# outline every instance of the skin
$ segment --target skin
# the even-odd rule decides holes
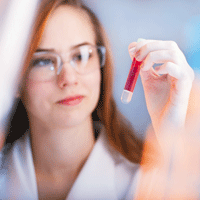
[[[186,116],[188,105],[189,98],[192,85],[194,78],[194,73],[192,69],[187,62],[184,55],[175,42],[171,41],[164,41],[146,40],[137,43],[133,41],[129,46],[129,52],[132,59],[135,56],[138,61],[144,61],[140,71],[140,74],[144,90],[148,110],[151,117],[153,127],[155,132],[159,138],[163,133],[167,133],[167,134],[176,132],[177,130],[184,129]],[[153,68],[154,63],[161,65],[153,69]],[[132,49],[134,51],[130,51]]]
[[[56,199],[64,199],[67,195],[93,147],[95,142],[91,115],[97,105],[100,93],[100,88],[101,78],[100,67],[96,70],[86,75],[80,75],[67,63],[68,58],[63,55],[64,64],[63,68],[56,80],[46,82],[42,82],[31,80],[27,78],[25,89],[25,105],[28,112],[30,124],[32,149],[38,188],[39,198]],[[91,24],[89,18],[86,13],[69,6],[62,6],[57,8],[48,21],[39,47],[41,49],[53,49],[59,54],[64,55],[77,45],[84,43],[95,45],[95,35]],[[77,105],[73,106],[61,105],[57,103],[58,101],[77,94],[84,96],[83,100]],[[99,61],[95,63],[99,66]]]
[[[24,101],[29,116],[31,135],[31,140],[35,170],[37,180],[39,199],[65,199],[95,143],[91,115],[97,104],[100,91],[100,70],[96,70],[90,74],[82,76],[77,74],[69,64],[65,61],[64,68],[59,76],[55,80],[47,82],[38,82],[27,79],[24,91],[25,96]],[[152,121],[153,127],[158,136],[165,130],[166,131],[169,124],[174,126],[175,130],[182,128],[184,126],[189,96],[192,85],[194,74],[181,51],[174,42],[146,40],[138,43],[134,42],[129,45],[129,49],[135,47],[135,51],[129,53],[132,59],[134,55],[139,61],[143,60],[143,66],[140,73],[143,85],[148,108]],[[66,6],[58,7],[49,19],[41,42],[38,48],[50,49],[54,49],[57,53],[64,54],[75,46],[86,42],[95,45],[95,35],[87,15],[79,10]],[[82,103],[74,107],[70,107],[57,104],[56,102],[69,96],[80,94],[84,96]],[[152,67],[154,63],[165,63],[154,71]],[[68,61],[64,57],[63,55],[63,60]],[[161,76],[158,74],[165,74]]]
[[[85,76],[80,76],[71,68],[65,63],[65,68],[55,81],[47,82],[36,82],[28,80],[26,87],[26,104],[31,124],[31,134],[33,154],[38,185],[39,197],[42,198],[62,199],[66,197],[79,173],[91,150],[94,144],[91,114],[98,102],[100,85],[100,70]],[[164,141],[162,135],[166,133],[173,133],[180,129],[184,128],[189,96],[195,74],[188,64],[183,54],[176,43],[168,41],[158,41],[146,40],[136,43],[134,42],[129,45],[129,49],[136,48],[130,54],[132,59],[134,55],[138,61],[143,61],[143,65],[140,72],[145,94],[148,110],[151,117],[153,127],[160,141]],[[69,51],[71,47],[84,42],[95,44],[95,36],[90,23],[87,20],[87,16],[70,7],[65,6],[57,9],[48,22],[39,48],[54,49],[59,53],[64,53]],[[54,103],[70,95],[81,92],[85,97],[84,101],[77,108],[62,107]],[[162,65],[154,70],[152,67],[154,63],[162,63]]]
[[[190,127],[187,127],[186,118],[188,107],[189,96],[193,101],[193,105],[198,109],[194,102],[194,94],[190,95],[191,90],[194,78],[194,72],[188,64],[183,54],[175,42],[169,41],[144,40],[138,43],[134,42],[129,45],[129,51],[132,59],[135,56],[138,61],[143,61],[140,73],[145,94],[148,109],[152,122],[152,127],[149,128],[145,142],[141,169],[142,173],[138,186],[135,199],[198,199],[198,189],[199,165],[197,162],[199,153],[199,137],[197,133],[198,126],[195,122],[200,117],[193,118],[190,122]],[[161,65],[153,69],[154,63]],[[190,180],[191,174],[195,174]],[[195,92],[197,95],[198,90],[196,88]],[[132,48],[134,51],[130,51]]]

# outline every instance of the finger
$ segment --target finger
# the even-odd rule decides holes
[[[148,40],[140,38],[138,40],[140,41],[130,43],[128,48],[129,52],[131,58],[135,57],[135,54],[141,47],[150,42],[157,41],[155,40]]]
[[[155,77],[159,77],[161,75],[157,74],[157,73],[153,68],[149,68],[151,69],[147,71],[140,70],[140,74],[142,82],[147,81],[145,80],[149,80],[152,79],[150,78],[155,79]]]
[[[160,66],[156,67],[155,68],[156,73],[158,73],[160,75],[167,74],[177,79],[179,79],[179,80],[184,78],[185,77],[185,73],[184,75],[183,71],[180,66],[174,63],[170,62],[166,62],[166,63]]]
[[[129,44],[128,49],[129,50],[137,45],[137,42],[133,42]]]
[[[137,44],[135,48],[136,55],[135,53],[136,58],[138,61],[142,61],[150,52],[161,50],[173,50],[180,51],[179,47],[178,46],[175,42],[171,41],[156,41],[148,40]]]
[[[140,48],[149,43],[156,42],[159,40],[151,40],[147,39],[143,39],[138,42],[137,41],[136,50],[137,52]]]
[[[193,79],[189,74],[189,71],[183,70],[181,66],[171,62],[167,62],[161,66],[155,67],[155,72],[160,75],[169,75],[179,81],[177,82],[176,83],[176,87],[177,91],[182,91],[182,94],[186,92],[191,90]],[[181,95],[180,94],[181,99],[180,99],[179,103],[181,102],[185,102],[189,100],[188,99],[185,101],[184,98],[181,97]],[[185,96],[184,94],[183,96]]]
[[[129,54],[132,60],[133,60],[133,59],[135,56],[135,47],[137,44],[137,42],[131,42],[133,43],[129,44],[128,48]]]
[[[161,50],[157,51],[154,51],[149,53],[146,57],[144,61],[143,60],[142,70],[145,71],[149,70],[154,64],[159,64],[167,62],[171,62],[176,63],[177,61],[178,63],[177,58],[180,58],[175,51],[171,50]]]

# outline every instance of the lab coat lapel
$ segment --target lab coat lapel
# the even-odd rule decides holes
[[[114,176],[115,172],[115,164],[113,159],[109,152],[106,137],[105,133],[101,133],[89,157],[81,171],[70,192],[66,200],[72,200],[76,199],[87,200],[93,199],[91,200],[99,199],[106,200],[113,200],[117,199]]]
[[[14,146],[9,153],[7,159],[5,163],[5,168],[7,171],[5,180],[4,184],[5,188],[4,194],[7,195],[8,199],[25,199],[34,200],[38,199],[37,190],[37,186],[36,182],[34,166],[33,161],[31,149],[29,135],[27,134],[26,133],[25,137],[17,141],[17,145],[14,145]]]
[[[101,133],[93,149],[81,171],[72,188],[66,200],[72,200],[76,199],[87,200],[94,199],[103,200],[113,200],[118,199],[117,196],[115,182],[115,163],[113,158],[108,148],[109,148],[108,142],[104,131],[101,129]],[[16,143],[9,152],[4,166],[6,171],[4,178],[0,182],[2,185],[3,191],[0,191],[0,198],[6,197],[2,199],[21,199],[38,200],[37,184],[36,181],[35,172],[30,142],[29,134],[26,134],[25,137],[17,141],[17,145]]]

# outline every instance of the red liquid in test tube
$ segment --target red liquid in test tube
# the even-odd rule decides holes
[[[128,104],[131,100],[133,92],[134,91],[135,85],[137,81],[140,70],[140,69],[142,62],[143,61],[138,61],[134,58],[132,62],[132,64],[128,75],[124,89],[121,97],[121,101],[126,104]],[[137,42],[139,42],[143,40],[145,40],[140,38]]]
[[[138,61],[134,58],[132,62],[132,64],[128,75],[124,89],[121,97],[121,101],[126,104],[130,102],[132,97],[133,91],[135,87],[135,85],[137,81],[140,70],[140,67],[142,63],[142,61],[140,62]]]

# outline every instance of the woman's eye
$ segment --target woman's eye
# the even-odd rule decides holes
[[[92,49],[89,49],[88,52],[88,58],[89,58],[93,57],[94,53]]]
[[[50,66],[54,65],[53,61],[51,59],[39,58],[41,59],[37,59],[33,60],[32,65],[34,67],[44,67],[48,66],[52,65]]]
[[[75,54],[73,57],[73,61],[77,62],[82,61],[83,57],[83,55],[81,54]]]
[[[90,59],[92,56],[93,58],[93,53],[92,49],[88,49],[90,50],[84,51],[86,52],[82,51],[73,55],[72,57],[73,61],[78,62],[86,61]]]

